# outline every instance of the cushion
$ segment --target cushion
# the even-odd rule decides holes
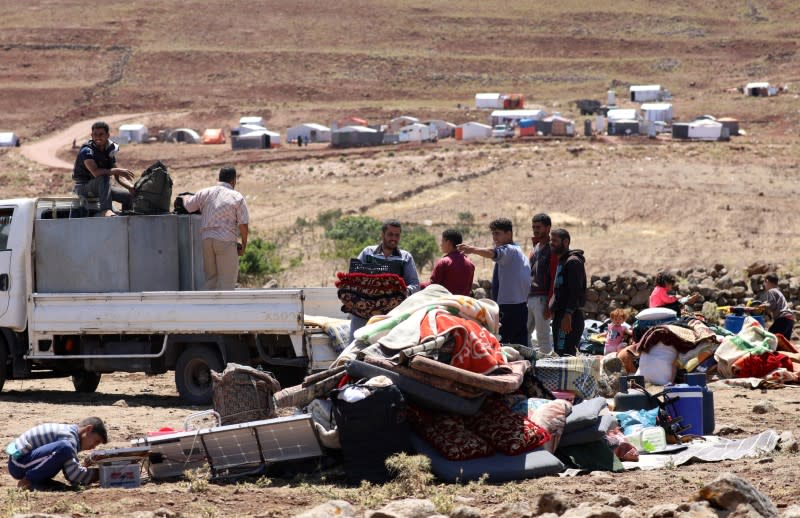
[[[446,459],[434,448],[415,433],[412,433],[411,441],[417,452],[430,458],[432,471],[438,478],[446,482],[464,482],[478,480],[487,473],[489,482],[493,483],[532,478],[559,473],[565,469],[564,464],[554,455],[543,449],[538,449],[520,455],[510,456],[499,454],[483,458],[460,461],[451,461]]]
[[[408,409],[408,418],[416,432],[421,436],[447,460],[466,460],[494,455],[494,449],[482,438],[467,428],[462,418],[456,415],[440,414],[430,414],[421,409],[410,405]]]
[[[637,313],[635,317],[638,320],[651,321],[655,320],[676,319],[678,314],[674,310],[664,307],[657,307],[655,308],[647,308]]]
[[[489,400],[483,406],[480,413],[474,417],[469,425],[472,430],[487,441],[498,451],[510,455],[515,455],[538,448],[551,439],[550,433],[544,428],[532,422],[528,418],[514,412],[508,407],[498,400]]]
[[[525,398],[519,395],[504,397],[504,402],[510,406],[514,412],[524,416],[538,425],[546,429],[551,435],[551,439],[543,445],[547,451],[553,452],[557,447],[565,426],[567,417],[572,411],[572,403],[564,400],[553,400],[533,398]]]
[[[559,447],[564,447],[585,444],[604,439],[607,433],[612,427],[617,425],[616,417],[609,413],[600,417],[597,423],[582,429],[572,431],[561,436]]]
[[[607,400],[602,397],[598,397],[584,401],[578,404],[573,405],[572,411],[566,420],[564,431],[565,435],[573,431],[585,428],[590,425],[599,422],[599,415],[601,411],[608,408]]]

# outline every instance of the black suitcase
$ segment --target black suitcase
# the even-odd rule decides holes
[[[346,387],[336,391],[331,396],[334,408],[333,414],[339,433],[346,479],[348,483],[357,485],[363,480],[375,483],[385,483],[392,477],[386,468],[385,460],[394,453],[413,451],[410,441],[410,429],[406,419],[406,403],[400,390],[394,384],[384,387],[370,388],[371,394],[362,400],[349,403],[337,397]]]

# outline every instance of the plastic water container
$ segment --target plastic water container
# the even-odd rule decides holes
[[[682,417],[680,426],[690,426],[682,434],[704,435],[703,408],[703,392],[702,387],[692,386],[685,384],[677,384],[665,386],[665,399],[667,403],[666,407],[669,414],[674,418]]]
[[[650,453],[660,451],[665,449],[667,445],[665,430],[659,426],[655,427],[642,427],[637,429],[632,433],[625,436],[634,447],[641,452],[646,452]]]
[[[707,386],[707,378],[705,373],[686,373],[686,385],[701,387],[703,394],[703,435],[713,435],[715,428],[715,421],[714,398],[713,392]]]
[[[729,315],[725,317],[724,328],[733,333],[738,333],[742,329],[746,315]],[[763,316],[759,315],[752,315],[752,317],[760,323],[765,328],[765,320]]]

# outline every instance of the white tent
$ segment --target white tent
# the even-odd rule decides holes
[[[401,128],[410,125],[414,124],[419,123],[419,119],[415,117],[409,116],[399,116],[395,118],[390,121],[388,126],[390,132],[395,133],[399,132]]]
[[[660,101],[662,98],[662,86],[657,84],[655,85],[632,85],[630,88],[630,100],[633,102],[645,102]]]
[[[476,109],[494,109],[503,107],[503,96],[499,93],[477,93],[475,96],[475,105]]]
[[[298,136],[307,139],[309,143],[319,142],[330,142],[331,138],[331,132],[330,128],[321,124],[313,123],[304,123],[289,128],[286,133],[286,142],[288,143],[297,142]]]
[[[431,134],[430,127],[424,124],[419,123],[415,123],[410,125],[402,127],[399,132],[399,142],[419,142],[431,140]]]
[[[639,115],[637,109],[610,109],[607,114],[607,118],[609,122],[613,121],[630,120],[639,120]]]
[[[19,139],[17,135],[13,132],[0,132],[0,147],[12,147],[19,146]]]
[[[239,120],[239,125],[251,125],[264,126],[264,122],[263,117],[259,116],[242,116]]]
[[[643,103],[641,106],[644,121],[661,121],[671,123],[673,116],[673,105],[670,103]]]
[[[468,122],[457,126],[456,132],[456,138],[462,140],[486,139],[491,137],[492,127],[488,125],[476,122]]]
[[[448,138],[454,135],[456,125],[454,124],[443,120],[435,119],[424,122],[436,129],[436,134],[438,139]]]
[[[242,128],[242,126],[231,131],[231,141],[232,149],[259,148],[267,147],[264,143],[268,136],[268,147],[273,147],[280,146],[281,138],[279,133],[270,131],[262,128],[261,129],[249,131],[245,133],[237,133],[237,130]]]
[[[231,132],[232,135],[242,136],[247,135],[253,133],[261,133],[268,130],[264,126],[253,124],[243,124],[238,127],[233,129]]]
[[[119,134],[116,140],[119,143],[125,144],[136,143],[142,143],[146,141],[148,137],[148,128],[142,124],[134,123],[136,124],[125,124],[120,126]]]
[[[194,130],[190,128],[180,128],[172,131],[169,136],[168,140],[172,142],[182,142],[191,144],[195,144],[200,143],[201,139],[199,134]]]
[[[749,96],[772,96],[777,95],[777,87],[770,86],[769,82],[754,82],[745,84],[744,93]]]
[[[688,138],[702,140],[720,140],[723,135],[723,127],[722,123],[706,119],[701,119],[688,123]]]

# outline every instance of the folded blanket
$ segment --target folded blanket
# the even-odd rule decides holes
[[[536,361],[536,375],[547,389],[551,391],[567,391],[574,392],[576,396],[576,402],[580,403],[580,400],[594,398],[598,393],[598,380],[600,376],[600,372],[602,357],[590,356],[543,358]]]
[[[718,363],[718,371],[721,376],[727,378],[735,377],[731,366],[740,358],[749,354],[759,355],[769,352],[773,352],[777,349],[778,341],[775,335],[767,331],[751,317],[746,317],[743,327],[738,334],[724,337],[722,342],[715,352],[715,358]]]
[[[763,377],[779,368],[785,369],[790,372],[793,370],[793,365],[790,359],[783,354],[772,352],[768,352],[760,355],[746,354],[737,359],[731,366],[731,370],[735,377]]]
[[[489,374],[495,372],[509,372],[505,357],[502,352],[500,343],[496,337],[478,323],[472,320],[452,315],[446,311],[439,309],[432,309],[421,322],[420,335],[421,340],[432,339],[448,334],[454,341],[451,366],[480,374]]]
[[[350,342],[350,321],[345,319],[339,319],[321,316],[304,315],[304,325],[309,326],[316,326],[321,328],[333,341],[333,348],[338,353],[342,352]]]
[[[526,370],[530,368],[530,362],[526,360],[508,363],[507,366],[511,372],[504,374],[488,375],[480,374],[449,365],[421,356],[415,356],[408,364],[414,370],[453,380],[459,383],[480,389],[501,394],[507,394],[518,390],[521,385]]]
[[[484,391],[475,387],[457,381],[451,378],[447,378],[424,372],[405,366],[395,364],[388,360],[373,356],[365,356],[363,361],[368,364],[376,366],[399,374],[424,384],[429,385],[435,388],[446,391],[461,397],[470,398],[478,397],[484,393]]]
[[[386,314],[399,305],[406,297],[407,288],[403,278],[395,274],[379,274],[345,273],[340,272],[336,274],[338,278],[335,284],[338,289],[337,294],[342,304],[341,312],[350,313],[362,318],[369,318],[373,316]]]
[[[685,353],[695,348],[701,343],[705,341],[709,341],[716,344],[716,337],[712,330],[697,320],[693,320],[685,327],[680,325],[670,324],[660,325],[647,329],[635,347],[637,353],[647,352],[649,348],[658,343],[673,347],[680,353]]]

